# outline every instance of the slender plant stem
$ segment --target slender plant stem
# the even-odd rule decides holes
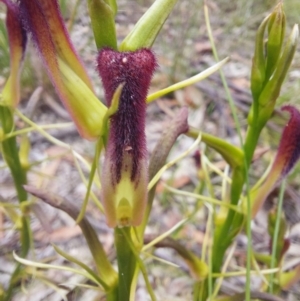
[[[100,137],[96,144],[95,151],[94,159],[92,164],[90,173],[87,187],[87,191],[79,214],[77,218],[76,223],[79,223],[83,218],[84,217],[90,196],[92,186],[96,172],[99,159],[102,147],[103,147],[103,144],[102,137]]]
[[[12,137],[2,141],[1,145],[2,147],[2,154],[7,165],[10,170],[13,179],[19,202],[21,204],[27,200],[27,193],[22,185],[25,185],[27,181],[26,176],[26,170],[22,167],[19,156],[17,142],[16,137]],[[29,218],[28,220],[26,209],[21,207],[23,216],[21,218],[20,240],[21,242],[21,256],[26,257],[29,251],[30,247],[31,234],[30,225]],[[0,121],[4,135],[11,133],[14,127],[13,114],[11,109],[4,106],[0,106]],[[16,283],[19,279],[19,277],[21,270],[21,265],[18,263],[11,277],[8,289],[5,296],[3,300],[10,300]]]
[[[193,301],[197,301],[201,299],[200,298],[201,291],[203,291],[202,287],[202,283],[198,282],[196,282],[193,287]]]
[[[244,148],[245,153],[245,157],[247,165],[248,169],[249,168],[258,140],[260,135],[261,129],[256,127],[257,126],[251,126],[251,124],[248,128],[248,130],[246,136]]]
[[[245,296],[247,301],[250,301],[251,297],[251,286],[250,288],[251,281],[251,277],[250,272],[251,268],[252,250],[252,238],[251,225],[252,213],[251,208],[250,189],[250,185],[248,175],[248,171],[246,174],[246,181],[247,201],[247,211],[246,216],[247,220],[246,227],[246,232],[248,241],[247,246],[247,251],[246,256],[247,254],[246,261],[246,285]],[[246,157],[245,159],[245,165],[247,171],[247,166]]]
[[[126,227],[122,228],[116,227],[114,232],[115,236],[115,242],[117,257],[118,266],[119,282],[118,286],[119,292],[119,301],[130,301],[130,291],[131,283],[133,279],[136,266],[137,262],[134,254],[132,250],[128,241],[128,237],[131,238],[131,227]]]
[[[278,265],[279,264],[276,259],[278,255],[276,252],[277,250],[278,237],[280,228],[280,224],[282,212],[283,200],[286,184],[286,180],[284,180],[281,185],[280,189],[279,198],[277,206],[276,220],[275,225],[274,234],[272,240],[272,253],[271,260],[270,269],[274,269],[277,262]],[[269,289],[269,293],[272,294],[273,290],[274,274],[270,274]]]

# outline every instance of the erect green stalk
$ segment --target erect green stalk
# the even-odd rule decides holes
[[[258,127],[253,125],[249,125],[245,141],[244,149],[245,153],[245,157],[248,168],[250,166],[253,155],[263,126],[259,128]]]
[[[114,231],[116,251],[117,255],[118,268],[119,280],[118,286],[119,292],[119,301],[130,301],[130,291],[131,283],[133,279],[135,270],[137,263],[135,255],[132,250],[128,241],[131,236],[131,227],[126,227],[122,228],[116,227]]]
[[[214,234],[213,255],[213,268],[212,272],[216,273],[220,271],[222,264],[224,255],[227,249],[231,243],[233,239],[238,233],[241,229],[242,221],[243,217],[239,213],[229,210],[225,221],[222,225],[218,225],[216,229]],[[233,172],[232,181],[238,185],[232,187],[231,192],[231,204],[235,205],[238,203],[242,189],[244,181],[244,174],[243,169],[234,168]]]
[[[197,301],[200,300],[199,297],[202,290],[203,292],[203,289],[201,289],[202,283],[198,282],[195,282],[194,286],[193,287],[193,301]]]
[[[26,173],[25,169],[21,165],[17,146],[16,137],[12,137],[7,139],[6,139],[1,142],[2,152],[3,157],[7,164],[10,170],[11,174],[13,178],[15,187],[20,204],[27,200],[27,192],[24,190],[23,185],[26,184]],[[26,257],[28,253],[30,246],[30,240],[31,234],[29,220],[26,216],[26,212],[21,219],[21,227],[20,231],[21,239],[21,256]],[[10,108],[4,106],[0,106],[0,121],[4,135],[11,133],[14,127],[13,114]],[[11,277],[10,283],[8,289],[4,298],[4,300],[11,300],[11,295],[15,286],[15,284],[18,280],[21,269],[20,263],[18,263]]]
[[[275,268],[276,263],[278,266],[279,264],[280,263],[276,260],[279,254],[277,254],[277,245],[279,234],[281,218],[283,202],[284,195],[286,183],[285,179],[281,184],[279,198],[277,206],[276,221],[275,225],[274,234],[272,238],[272,252],[270,268],[271,269]],[[269,289],[269,293],[273,294],[274,285],[273,280],[274,282],[274,274],[271,274],[270,276]]]
[[[12,174],[16,189],[19,202],[27,201],[27,192],[24,190],[23,185],[26,184],[26,173],[23,169],[20,162],[19,157],[18,150],[15,137],[12,137],[3,141],[2,142],[2,153],[5,160]],[[14,127],[13,115],[10,109],[4,106],[0,106],[0,120],[4,134],[10,134]]]

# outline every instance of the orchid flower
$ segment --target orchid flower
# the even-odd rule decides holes
[[[269,173],[266,179],[262,185],[256,190],[252,191],[251,195],[252,203],[252,216],[255,216],[258,211],[261,207],[269,194],[291,171],[297,162],[300,156],[300,112],[295,108],[291,106],[285,106],[281,109],[284,111],[288,111],[291,116],[289,121],[285,127],[282,134],[281,139],[278,150],[276,156]]]
[[[114,17],[117,11],[116,0],[99,0],[87,1],[96,44],[99,51],[97,62],[97,67],[102,81],[106,96],[106,106],[98,100],[94,93],[90,80],[70,40],[59,10],[57,0],[18,0],[25,28],[30,32],[36,47],[41,56],[50,78],[58,94],[75,123],[81,136],[90,140],[102,137],[106,147],[105,160],[101,173],[102,183],[102,200],[109,227],[139,225],[142,221],[147,201],[147,195],[148,169],[146,157],[145,126],[145,114],[148,88],[154,71],[156,67],[156,59],[150,48],[172,9],[178,0],[156,0],[120,45],[118,50],[114,24]],[[204,72],[182,83],[183,85],[169,87],[174,90],[163,91],[159,96],[201,80],[220,68],[227,60],[227,58]],[[107,146],[106,139],[108,135]]]

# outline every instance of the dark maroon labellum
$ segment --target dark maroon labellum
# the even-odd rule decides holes
[[[131,155],[132,159],[131,181],[135,181],[138,174],[138,161],[146,157],[145,126],[146,102],[146,98],[151,79],[156,66],[156,60],[154,54],[148,49],[141,49],[134,52],[117,52],[111,49],[103,49],[98,56],[98,70],[102,80],[105,91],[107,105],[110,106],[113,95],[115,91],[120,84],[124,84],[120,98],[118,112],[111,118],[109,138],[107,151],[114,166],[113,165],[115,179],[113,179],[114,184],[120,182],[122,163],[125,152]]]
[[[291,116],[289,121],[285,127],[283,132],[278,151],[277,159],[275,159],[279,161],[284,159],[284,166],[282,172],[282,176],[286,176],[291,170],[298,160],[300,155],[300,132],[299,128],[300,122],[300,115],[299,111],[295,108],[289,105],[282,107],[282,111],[288,111]]]
[[[121,226],[138,226],[142,221],[146,207],[147,199],[148,170],[147,166],[145,130],[146,104],[146,98],[151,79],[156,66],[156,61],[152,52],[147,49],[141,49],[134,52],[119,52],[109,49],[103,49],[98,56],[98,68],[103,84],[105,91],[107,103],[110,107],[115,90],[122,84],[123,86],[119,102],[118,112],[112,116],[110,120],[110,126],[107,149],[101,177],[102,189],[102,200],[106,216],[107,223],[110,227]]]

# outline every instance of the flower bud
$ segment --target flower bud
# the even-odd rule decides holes
[[[284,37],[285,33],[286,21],[285,14],[283,10],[283,4],[279,3],[275,8],[271,14],[268,25],[268,38],[266,50],[267,54],[266,69],[266,78],[269,79],[272,75],[276,67],[277,62],[280,56]]]
[[[267,25],[268,24],[269,16],[267,16],[263,21],[259,27],[256,34],[256,39],[254,55],[252,60],[251,81],[251,89],[254,102],[257,101],[263,87],[263,84],[265,80],[265,63],[264,36]]]
[[[283,43],[285,33],[286,21],[282,3],[279,3],[275,8],[271,14],[264,19],[257,32],[256,39],[255,51],[253,59],[251,77],[251,88],[253,99],[254,100],[248,116],[248,124],[256,127],[259,133],[271,116],[273,112],[277,99],[280,93],[281,87],[292,61],[296,47],[298,38],[298,26],[295,25],[290,36],[284,46]],[[268,33],[268,37],[266,43],[264,37],[267,31]]]

